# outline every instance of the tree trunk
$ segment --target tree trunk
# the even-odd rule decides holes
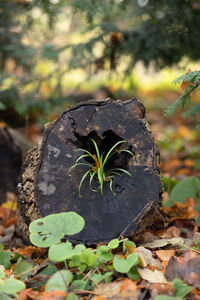
[[[158,170],[159,152],[157,145],[155,145],[151,131],[145,118],[145,111],[143,105],[136,99],[125,101],[108,99],[104,101],[90,101],[80,104],[65,111],[55,122],[47,124],[41,147],[31,149],[24,165],[24,169],[21,178],[19,202],[20,215],[19,220],[19,228],[28,240],[28,226],[31,221],[50,214],[68,211],[75,211],[85,219],[85,227],[80,233],[68,238],[75,243],[80,242],[87,244],[93,244],[110,240],[117,237],[121,234],[125,236],[136,234],[152,223],[156,210],[161,205],[162,186]],[[122,168],[131,173],[133,177],[123,172],[113,178],[113,194],[110,189],[110,182],[105,182],[102,196],[100,192],[95,192],[90,189],[89,178],[85,179],[81,188],[81,197],[78,190],[80,181],[84,173],[89,169],[84,165],[74,168],[69,176],[68,171],[82,153],[76,150],[80,148],[87,150],[95,154],[91,138],[96,141],[101,153],[106,153],[117,141],[126,140],[126,148],[136,155],[132,158],[129,153],[123,152],[119,155],[114,155],[107,165],[107,169]],[[98,189],[98,183],[95,178],[93,187]]]

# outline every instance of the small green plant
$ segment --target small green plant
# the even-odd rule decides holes
[[[45,291],[59,290],[68,293],[72,299],[78,299],[76,293],[83,290],[90,291],[100,282],[111,282],[113,277],[121,277],[123,273],[133,280],[139,279],[139,274],[137,271],[137,267],[140,261],[137,253],[135,253],[136,246],[133,242],[126,240],[113,239],[106,245],[99,245],[96,249],[88,248],[82,244],[78,244],[74,246],[68,241],[65,242],[60,239],[61,235],[60,233],[67,225],[62,226],[62,219],[60,223],[60,214],[56,214],[51,217],[55,222],[45,222],[45,218],[38,219],[30,224],[29,229],[34,238],[31,236],[32,245],[33,244],[44,248],[49,247],[48,254],[48,258],[51,262],[51,264],[45,268],[52,268],[49,270],[43,271],[38,274],[48,275],[43,283],[46,284]],[[25,274],[29,276],[31,266],[20,259],[18,261],[17,276],[21,279]],[[120,243],[123,243],[123,256],[115,255],[112,252],[119,247]],[[80,220],[74,220],[76,231],[80,226]],[[74,227],[72,228],[68,223],[68,232],[74,231]],[[54,237],[46,242],[47,233],[48,231],[48,236]],[[60,263],[61,270],[56,268],[57,263]],[[36,235],[40,235],[37,240]],[[57,240],[54,235],[58,235]]]
[[[79,195],[80,197],[80,192],[83,182],[88,175],[90,178],[89,183],[91,190],[97,192],[97,190],[93,188],[92,187],[92,182],[94,178],[98,181],[99,185],[99,189],[103,197],[103,187],[104,183],[109,182],[110,182],[110,191],[114,194],[112,186],[113,185],[113,181],[114,175],[120,175],[121,172],[133,177],[131,173],[124,169],[120,168],[114,168],[107,171],[105,170],[105,166],[108,161],[114,154],[122,152],[126,152],[129,153],[133,158],[134,154],[129,150],[125,149],[116,149],[119,145],[126,142],[127,141],[119,141],[112,146],[106,155],[104,152],[100,153],[97,143],[92,139],[91,140],[94,145],[96,153],[94,154],[93,154],[88,151],[84,149],[77,149],[77,151],[83,151],[84,153],[83,155],[79,156],[75,163],[69,170],[69,174],[72,169],[78,166],[86,165],[90,169],[86,171],[82,177],[79,186]],[[94,162],[93,164],[80,162],[81,160],[86,158],[91,158]]]
[[[62,238],[66,235],[73,235],[80,232],[83,228],[85,224],[84,220],[81,216],[74,212],[62,212],[64,213],[52,214],[47,216],[43,218],[38,219],[32,222],[29,227],[30,235],[30,241],[35,245],[39,247],[49,247],[56,244],[60,242]]]

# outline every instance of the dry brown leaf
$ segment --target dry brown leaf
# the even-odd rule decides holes
[[[191,259],[189,259],[189,261],[187,256],[183,257],[171,257],[171,258],[166,268],[166,270],[165,275],[168,281],[172,281],[175,278],[179,278],[190,285],[194,286],[196,288],[200,288],[200,257],[195,257]]]
[[[141,268],[137,268],[137,269],[139,273],[142,278],[142,279],[146,280],[151,283],[167,283],[167,281],[162,271],[156,270],[153,271],[146,268],[142,269]]]
[[[32,288],[28,288],[30,289],[26,289],[18,293],[19,298],[17,299],[22,300],[23,300],[34,299],[32,300],[38,299],[39,295],[39,292],[37,291],[33,291]]]
[[[101,300],[97,297],[104,297],[101,299],[117,300],[115,299],[126,300],[124,299],[136,300],[139,298],[140,292],[138,288],[137,287],[135,282],[129,279],[125,279],[124,281],[117,281],[109,283],[104,284],[100,284],[96,287],[94,291],[98,296],[94,296],[91,300]]]
[[[160,269],[162,268],[161,262],[154,258],[153,259],[152,253],[151,251],[141,246],[136,248],[136,252],[139,256],[141,263],[141,267],[146,267],[147,265],[154,266]]]
[[[171,257],[175,255],[175,250],[158,250],[155,252],[158,257],[161,261],[167,261],[167,262],[169,261]]]
[[[64,300],[64,296],[65,298],[67,294],[61,291],[57,290],[52,290],[54,291],[47,292],[43,292],[41,296],[40,300]]]
[[[142,245],[143,247],[148,248],[158,248],[163,247],[169,244],[174,245],[172,246],[178,245],[180,246],[184,244],[184,239],[180,237],[179,238],[165,239],[157,239],[151,242],[149,242],[145,244]]]
[[[20,255],[25,256],[31,258],[32,258],[33,253],[37,254],[37,256],[41,256],[44,252],[46,250],[32,246],[28,246],[28,247],[23,248],[25,249],[19,248],[18,247],[17,251]]]

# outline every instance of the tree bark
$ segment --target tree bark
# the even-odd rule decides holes
[[[136,234],[152,223],[153,218],[161,203],[162,187],[158,166],[159,158],[159,151],[145,118],[145,110],[140,101],[133,99],[126,101],[108,99],[104,101],[89,100],[67,110],[57,119],[52,123],[47,124],[41,146],[31,149],[24,165],[19,190],[19,228],[28,241],[28,227],[31,221],[50,214],[68,211],[75,211],[85,219],[85,227],[81,232],[68,238],[74,242],[81,242],[87,244],[94,244],[116,238],[121,234],[125,237]],[[136,154],[133,158],[127,153],[123,152],[118,156],[114,155],[108,164],[108,169],[117,167],[125,169],[133,175],[133,178],[124,173],[115,176],[113,180],[113,194],[110,190],[110,182],[104,184],[104,196],[99,192],[92,191],[89,186],[89,178],[86,178],[81,188],[81,197],[79,197],[78,190],[80,181],[84,173],[88,170],[88,166],[81,166],[74,168],[70,177],[68,171],[81,153],[76,149],[81,148],[95,153],[92,145],[91,138],[95,140],[101,152],[107,152],[117,141],[126,140],[126,148]],[[98,182],[94,179],[94,187],[98,188]]]

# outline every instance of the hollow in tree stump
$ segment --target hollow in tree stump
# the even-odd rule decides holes
[[[67,110],[54,122],[47,125],[41,146],[30,151],[24,166],[24,170],[21,177],[19,203],[20,214],[19,221],[19,228],[28,239],[28,224],[37,218],[60,212],[75,211],[85,219],[85,227],[81,232],[68,238],[74,242],[81,242],[87,244],[93,244],[110,240],[117,237],[121,234],[125,237],[139,232],[152,223],[155,212],[161,203],[162,187],[158,169],[159,151],[145,118],[145,110],[140,101],[133,99],[126,101],[108,99],[104,101],[89,101],[78,105]],[[133,177],[123,173],[116,175],[113,181],[113,194],[111,191],[109,182],[105,183],[103,190],[104,196],[99,192],[91,191],[89,184],[89,178],[86,178],[81,188],[81,198],[78,191],[80,181],[83,175],[89,169],[85,165],[74,168],[69,177],[68,170],[82,153],[76,151],[79,147],[95,154],[94,146],[91,141],[91,137],[95,140],[101,152],[106,153],[117,141],[126,140],[126,148],[134,153],[134,158],[128,153],[123,152],[119,155],[114,155],[107,165],[107,169],[122,168],[131,173]],[[98,188],[98,181],[93,179],[94,188]]]

